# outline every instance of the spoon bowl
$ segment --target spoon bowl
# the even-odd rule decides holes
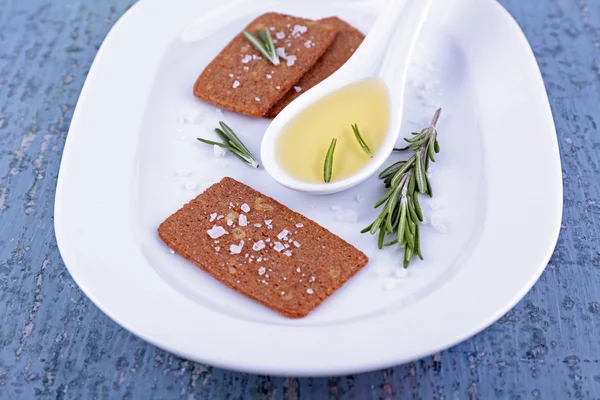
[[[373,28],[353,55],[339,70],[292,102],[272,121],[263,138],[261,145],[261,157],[265,170],[280,184],[290,189],[313,194],[329,194],[342,191],[361,183],[376,172],[390,155],[398,138],[401,124],[406,76],[413,50],[419,33],[423,25],[432,0],[391,0],[388,6],[377,20]],[[282,168],[278,160],[278,141],[286,126],[302,112],[324,98],[341,89],[366,79],[380,79],[388,90],[390,109],[391,114],[386,134],[382,144],[371,160],[361,169],[350,176],[327,183],[311,183],[302,181],[292,176]],[[348,125],[353,122],[349,120]]]

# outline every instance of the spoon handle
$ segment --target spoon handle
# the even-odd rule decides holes
[[[371,30],[353,56],[343,67],[346,73],[359,77],[379,76],[386,81],[399,81],[403,83],[404,79],[398,79],[399,74],[406,73],[410,60],[410,55],[413,49],[420,31],[433,0],[390,0],[388,6],[384,9]],[[395,79],[385,79],[393,76]]]

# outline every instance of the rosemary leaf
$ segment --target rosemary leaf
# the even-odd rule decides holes
[[[333,164],[334,153],[337,142],[337,138],[333,138],[327,153],[326,156],[324,164],[324,181],[327,183],[331,181],[332,174]]]
[[[223,122],[221,120],[219,123],[222,129],[215,127],[215,131],[223,143],[221,143],[201,138],[197,138],[198,141],[211,145],[216,145],[230,151],[235,156],[251,167],[258,169],[259,165],[257,161],[245,145],[241,141],[230,127]]]
[[[366,143],[362,137],[358,128],[358,126],[355,122],[355,124],[351,125],[352,129],[357,140],[362,149],[368,154],[370,158],[373,158],[373,155],[369,147]]]
[[[259,30],[259,38],[248,32],[249,31],[244,30],[243,33],[246,38],[255,48],[258,51],[267,59],[276,66],[280,64],[278,56],[274,47],[270,33],[267,27],[262,30]]]

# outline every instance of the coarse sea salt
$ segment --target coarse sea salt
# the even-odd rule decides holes
[[[293,244],[295,247],[300,248],[301,246],[301,244],[299,242],[295,241],[294,240]]]
[[[281,240],[287,240],[287,236],[290,232],[286,229],[283,229],[277,236],[278,239]]]
[[[253,58],[252,55],[246,55],[242,58],[241,62],[245,64],[249,63]]]
[[[241,226],[247,226],[248,222],[246,215],[242,214],[240,214],[238,220],[238,225]]]
[[[292,252],[290,250],[286,250],[283,254],[289,257],[293,256],[292,255]]]
[[[260,240],[253,244],[253,250],[258,251],[259,251],[265,248],[266,246],[264,241],[262,240]]]
[[[261,276],[265,274],[266,270],[266,268],[261,266],[261,267],[258,268],[258,274]]]
[[[305,291],[309,294],[313,294],[314,293],[313,289],[309,288]]]
[[[305,226],[301,223],[297,223],[296,226],[297,228],[301,228]]]
[[[213,155],[218,158],[221,158],[226,156],[227,154],[227,150],[217,145],[213,145]]]
[[[352,210],[342,210],[335,213],[335,220],[340,222],[351,223],[356,223],[358,219],[358,217],[356,211]]]
[[[289,68],[290,67],[294,65],[297,58],[295,55],[288,55],[286,59],[286,64]]]
[[[277,47],[276,50],[277,55],[282,58],[285,59],[287,58],[287,56],[285,48],[281,47]]]
[[[211,229],[207,231],[207,232],[212,239],[216,239],[224,235],[228,234],[228,232],[222,227],[218,225],[214,225]]]
[[[386,279],[384,283],[384,289],[387,290],[394,290],[397,285],[397,280],[393,279]]]
[[[266,74],[266,78],[268,79],[272,79],[272,75],[270,74]]]
[[[210,222],[214,221],[217,217],[217,213],[214,213],[210,214]]]
[[[237,80],[235,80],[232,85],[232,89],[233,87],[234,89],[240,86],[240,82]]]
[[[306,26],[295,24],[297,25],[294,25],[291,35],[295,37],[298,37],[307,32],[308,28]]]
[[[299,86],[294,86],[295,91],[297,92],[301,92],[302,90],[303,89]]]
[[[275,242],[274,245],[274,250],[278,252],[280,252],[285,249],[285,248],[282,243],[278,242]]]
[[[246,203],[245,203],[240,207],[242,211],[246,213],[250,211],[250,208],[248,204]]]
[[[408,276],[408,272],[407,269],[403,268],[399,268],[395,271],[394,275],[398,278],[402,279],[407,277]]]
[[[275,35],[277,39],[284,39],[286,35],[285,34],[283,31],[279,31],[281,32],[277,32]]]
[[[237,245],[231,245],[230,248],[230,253],[233,254],[240,254],[244,245],[244,240],[240,240],[240,243]]]

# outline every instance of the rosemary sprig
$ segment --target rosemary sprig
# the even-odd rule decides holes
[[[244,29],[243,34],[248,40],[255,48],[258,51],[273,64],[276,66],[280,64],[279,58],[277,54],[275,46],[269,29],[267,28],[257,30],[259,38],[258,38]]]
[[[231,128],[222,121],[219,121],[220,128],[215,128],[215,131],[222,141],[221,143],[201,138],[197,138],[198,141],[211,145],[215,145],[228,150],[245,163],[254,168],[258,168],[259,164],[250,151],[241,141]]]
[[[434,154],[439,152],[439,145],[437,139],[436,125],[442,110],[438,108],[430,125],[421,131],[413,133],[413,137],[405,140],[410,144],[404,149],[394,149],[398,152],[407,149],[413,150],[414,154],[407,160],[394,163],[381,172],[379,177],[384,180],[385,187],[390,189],[375,205],[375,209],[383,205],[382,210],[372,224],[365,228],[361,233],[369,232],[373,235],[379,232],[378,239],[378,247],[391,246],[396,244],[405,249],[403,265],[406,269],[415,255],[423,259],[420,243],[420,223],[424,220],[418,198],[418,194],[426,194],[432,196],[431,184],[426,174],[430,162],[435,162]],[[394,233],[393,239],[385,243],[385,237]]]
[[[373,157],[371,150],[362,137],[358,128],[357,124],[356,123],[352,125],[351,125],[355,136],[361,147],[370,157],[370,158],[374,158]]]
[[[337,138],[333,138],[327,153],[326,156],[324,164],[324,181],[327,183],[331,181],[333,165],[333,161],[334,153],[337,142]]]

